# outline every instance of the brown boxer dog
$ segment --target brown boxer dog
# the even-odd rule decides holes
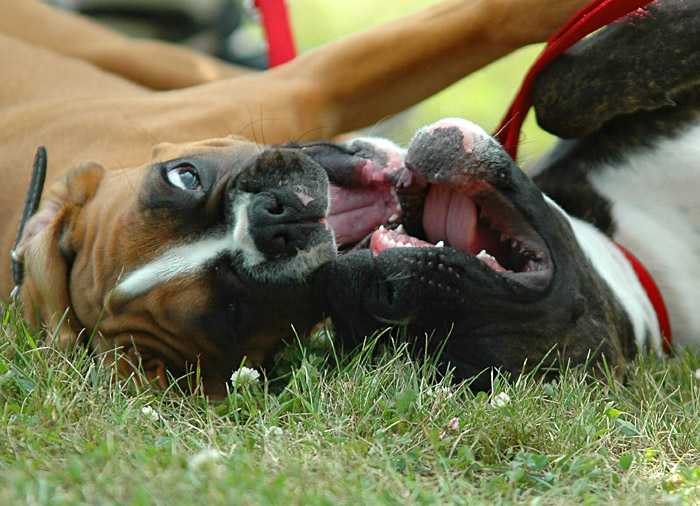
[[[225,382],[244,359],[248,365],[260,365],[266,355],[278,348],[293,329],[304,334],[323,317],[306,280],[321,264],[336,257],[335,235],[352,237],[355,228],[371,229],[399,214],[392,188],[392,168],[387,160],[364,155],[360,148],[323,143],[275,148],[264,147],[237,137],[178,144],[160,143],[145,165],[109,171],[91,162],[54,181],[44,195],[42,207],[31,217],[13,254],[24,267],[25,277],[19,290],[27,318],[37,323],[34,313],[57,330],[58,345],[68,347],[79,340],[102,352],[119,348],[124,364],[142,364],[149,379],[159,378],[164,387],[168,372],[176,378],[198,365],[208,395],[222,395]],[[366,214],[363,220],[341,218],[344,210],[366,195],[382,202],[380,212]],[[352,188],[329,184],[329,177],[338,182],[353,180]]]

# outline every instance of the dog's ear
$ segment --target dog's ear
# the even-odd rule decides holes
[[[48,324],[50,328],[59,330],[56,333],[57,344],[65,349],[76,342],[80,330],[78,321],[70,308],[70,300],[68,287],[70,266],[75,253],[71,248],[69,240],[73,225],[83,206],[94,196],[105,170],[97,164],[89,163],[73,171],[68,175],[52,184],[43,197],[41,206],[26,224],[21,240],[15,251],[16,256],[24,265],[24,278],[19,300],[23,303],[25,318],[38,329],[40,322]],[[57,329],[58,323],[68,310],[66,321]]]
[[[697,100],[697,90],[700,83],[700,32],[697,28],[697,20],[700,13],[700,3],[681,0],[668,0],[649,4],[579,42],[543,69],[534,82],[532,97],[539,125],[551,133],[564,138],[582,137],[596,131],[606,122],[616,117],[636,112],[672,108],[686,100]]]

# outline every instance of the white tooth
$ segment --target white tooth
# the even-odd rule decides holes
[[[395,230],[396,233],[401,234],[405,234],[405,230],[402,224],[400,224]]]
[[[410,243],[405,243],[404,246],[408,248],[412,247],[414,246]]]
[[[385,230],[384,226],[382,225],[380,225],[379,228],[379,230]]]
[[[390,223],[394,223],[399,219],[399,215],[398,214],[394,214],[388,218]]]
[[[495,260],[495,259],[492,255],[488,254],[486,250],[482,250],[477,256],[477,258],[482,259],[488,259]]]
[[[440,240],[442,241],[440,241],[434,245],[436,246],[434,247],[443,247],[445,246],[444,241]]]
[[[391,248],[392,247],[396,247],[397,244],[395,240],[391,239],[390,238],[388,242]]]

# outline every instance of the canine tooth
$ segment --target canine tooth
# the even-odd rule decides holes
[[[385,230],[385,227],[382,225],[380,225],[378,230]]]
[[[391,223],[395,223],[399,219],[399,215],[398,214],[394,214],[390,216],[388,221]]]
[[[487,260],[485,259],[492,260],[496,260],[495,257],[488,253],[486,250],[482,250],[479,254],[476,255],[476,257],[482,260]]]
[[[405,230],[403,224],[400,224],[395,230],[395,232],[401,234],[405,234]],[[391,222],[391,217],[390,220]]]
[[[443,247],[445,246],[444,241],[441,240],[435,244],[435,247]]]

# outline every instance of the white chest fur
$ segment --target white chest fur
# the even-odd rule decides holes
[[[596,172],[590,180],[596,190],[612,202],[612,212],[616,227],[614,239],[625,246],[637,256],[653,276],[666,302],[673,332],[673,344],[676,349],[689,345],[700,346],[700,311],[697,306],[700,301],[700,125],[695,125],[677,138],[662,140],[653,151],[632,153],[626,157],[623,164]]]

